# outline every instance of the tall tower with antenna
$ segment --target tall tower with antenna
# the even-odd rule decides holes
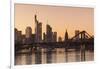
[[[34,15],[35,19],[35,42],[41,42],[42,40],[42,23],[37,20],[37,15],[36,14]]]

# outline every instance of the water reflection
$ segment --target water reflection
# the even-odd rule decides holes
[[[36,64],[40,64],[55,63],[59,63],[74,62],[78,62],[82,61],[82,55],[81,57],[82,53],[81,52],[83,51],[72,49],[67,49],[67,50],[64,48],[57,48],[50,50],[52,49],[48,49],[48,50],[44,48],[38,49],[39,48],[35,49],[32,49],[32,52],[30,53],[16,54],[15,59],[15,65],[23,65]],[[85,53],[85,61],[93,61],[94,59],[94,52],[92,51],[86,50]]]

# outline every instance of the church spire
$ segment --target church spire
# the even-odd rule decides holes
[[[66,28],[65,37],[64,41],[67,41],[68,39],[68,33]]]

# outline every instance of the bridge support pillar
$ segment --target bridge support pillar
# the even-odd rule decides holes
[[[81,48],[81,61],[85,61],[85,44],[82,43]],[[85,32],[84,30],[82,34],[81,32],[81,41],[84,41],[85,39]]]

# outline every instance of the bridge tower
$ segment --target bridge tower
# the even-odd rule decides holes
[[[81,48],[81,61],[85,61],[85,45],[86,44],[82,43]],[[82,31],[81,34],[81,41],[84,41],[85,39],[85,35],[86,37],[85,32],[86,31]]]

